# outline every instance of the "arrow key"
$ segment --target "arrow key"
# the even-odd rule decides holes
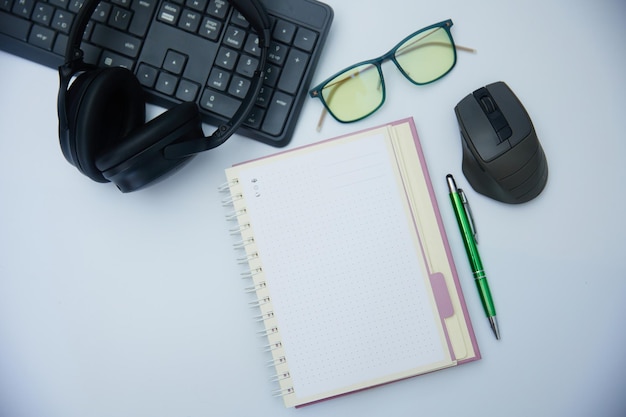
[[[168,50],[163,63],[163,68],[175,74],[181,74],[188,58],[184,55],[172,50]]]

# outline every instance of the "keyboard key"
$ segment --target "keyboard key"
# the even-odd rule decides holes
[[[109,25],[117,29],[124,31],[128,29],[132,16],[132,12],[129,10],[116,6],[112,10],[111,15],[109,19]]]
[[[73,14],[67,11],[61,10],[56,10],[55,14],[52,21],[51,26],[55,29],[64,33],[69,33],[74,16]]]
[[[232,118],[240,106],[240,101],[229,96],[218,92],[207,89],[205,89],[200,102],[201,109],[202,108],[227,118]]]
[[[279,135],[283,130],[285,121],[291,109],[293,102],[293,97],[281,92],[276,92],[273,97],[269,107],[264,121],[262,126],[262,130],[272,135]]]
[[[185,4],[188,7],[201,12],[204,11],[208,2],[207,0],[187,0]]]
[[[53,45],[54,38],[56,34],[52,29],[46,28],[41,26],[35,25],[32,30],[29,37],[29,43],[30,43],[39,47],[47,50],[51,50]]]
[[[155,85],[158,74],[158,70],[155,68],[145,64],[141,64],[138,69],[136,75],[140,83],[145,86],[151,88]]]
[[[167,70],[176,74],[181,74],[183,70],[187,60],[186,56],[177,52],[170,50],[168,50],[163,64],[163,68]]]
[[[225,0],[211,0],[207,8],[207,13],[212,16],[224,20],[227,14],[229,3]]]
[[[137,38],[103,25],[96,25],[91,38],[92,42],[119,53],[133,58],[137,57],[140,49],[141,43],[140,39]]]
[[[264,85],[271,87],[275,87],[276,86],[279,79],[280,73],[281,73],[280,68],[274,65],[267,65],[265,72]]]
[[[75,14],[78,13],[78,12],[82,6],[83,2],[83,0],[72,0],[69,2],[68,9],[69,11],[75,13]]]
[[[251,33],[247,38],[246,42],[244,46],[244,50],[245,52],[253,55],[259,57],[260,55],[260,49],[258,45],[259,41],[258,35]]]
[[[56,38],[53,49],[54,53],[64,57],[66,50],[68,36],[64,34],[60,33]]]
[[[27,40],[28,33],[31,26],[31,23],[27,21],[6,13],[0,11],[0,32],[12,37],[23,41]]]
[[[104,50],[100,56],[99,65],[101,67],[123,67],[132,70],[134,63],[131,59],[127,58],[113,52]]]
[[[244,124],[254,129],[259,129],[264,116],[265,112],[264,110],[258,107],[254,107],[247,116],[246,120]]]
[[[221,47],[218,53],[215,63],[220,66],[226,69],[231,70],[234,68],[238,57],[238,53],[225,47]]]
[[[276,42],[271,42],[268,55],[268,61],[274,63],[278,65],[282,65],[286,55],[288,48],[287,46]]]
[[[177,77],[171,74],[164,72],[160,72],[157,78],[155,89],[158,91],[168,95],[173,95],[176,89],[178,81]]]
[[[110,14],[111,9],[111,5],[109,4],[110,3],[100,2],[94,11],[92,15],[92,19],[98,22],[103,23],[107,22],[108,19]]]
[[[263,108],[268,108],[269,104],[273,91],[272,89],[267,87],[263,84],[260,91],[255,104]]]
[[[286,44],[291,44],[291,43],[296,31],[296,27],[294,24],[287,22],[283,20],[278,20],[274,28],[273,35],[273,39],[277,40]]]
[[[68,6],[69,0],[50,0],[49,2],[50,4],[59,8],[66,9]]]
[[[259,66],[259,60],[255,58],[247,56],[242,56],[239,60],[237,65],[236,72],[249,78],[252,77]]]
[[[12,10],[13,14],[17,15],[24,18],[28,19],[35,5],[35,0],[16,0],[13,6]]]
[[[249,23],[245,18],[238,10],[233,13],[232,22],[235,24],[241,27],[246,29],[249,27]]]
[[[234,76],[230,85],[228,92],[232,95],[243,100],[245,97],[249,89],[251,84],[250,80],[239,76]]]
[[[242,49],[245,38],[246,33],[242,29],[235,26],[229,26],[226,31],[223,42],[225,44],[236,49]]]
[[[84,53],[84,62],[92,64],[97,64],[102,61],[100,59],[102,52],[102,48],[98,47],[94,45],[83,42],[81,48]],[[120,61],[120,66],[124,66],[126,68],[133,68],[128,65],[128,60],[118,59],[119,55],[111,53],[108,59],[114,61]],[[59,35],[59,37],[64,36],[66,40],[65,42],[67,45],[67,39],[66,35]],[[132,66],[132,60],[131,63]]]
[[[181,7],[173,3],[168,2],[164,2],[161,6],[158,16],[158,20],[171,25],[176,25],[181,12]]]
[[[190,10],[184,10],[181,15],[180,22],[179,20],[178,27],[190,32],[196,32],[201,22],[202,16],[197,12]]]
[[[222,27],[222,23],[214,19],[207,17],[205,17],[199,30],[199,34],[204,37],[214,41],[218,39]]]
[[[301,82],[304,73],[308,65],[309,55],[297,49],[293,48],[290,52],[282,72],[283,74],[280,78],[278,85],[278,88],[291,94],[295,94]]]
[[[310,30],[302,27],[298,28],[296,37],[294,41],[294,46],[299,48],[308,52],[312,51],[315,45],[317,38],[317,34]]]
[[[176,93],[177,98],[183,101],[187,101],[191,102],[195,101],[199,90],[199,85],[188,80],[185,79],[181,80]]]
[[[230,79],[230,72],[219,68],[212,68],[207,84],[208,86],[220,91],[226,91],[227,86]]]
[[[44,26],[49,26],[51,21],[54,13],[54,8],[48,4],[42,2],[38,2],[35,7],[32,17],[33,21],[40,24]]]
[[[129,28],[129,32],[139,37],[143,37],[146,33],[147,29],[152,17],[152,14],[157,4],[157,0],[134,0],[131,6],[134,15]]]

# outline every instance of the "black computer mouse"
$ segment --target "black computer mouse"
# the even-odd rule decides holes
[[[540,144],[532,122],[522,103],[504,82],[496,82],[473,92],[460,101],[455,108],[456,115],[461,133],[463,150],[462,170],[470,184],[477,192],[504,203],[524,203],[539,195],[546,185],[548,176],[548,166],[544,152]]]

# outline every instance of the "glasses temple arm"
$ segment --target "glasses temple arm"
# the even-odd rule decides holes
[[[319,132],[320,132],[324,122],[326,116],[328,112],[326,108],[326,107],[323,106],[322,111],[319,118],[318,123],[316,127],[316,131]]]

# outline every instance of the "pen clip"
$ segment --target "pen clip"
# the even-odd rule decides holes
[[[464,210],[469,221],[470,226],[475,242],[478,243],[478,239],[477,230],[473,217],[470,205],[465,193],[460,187],[458,191],[459,196],[463,205]]]

